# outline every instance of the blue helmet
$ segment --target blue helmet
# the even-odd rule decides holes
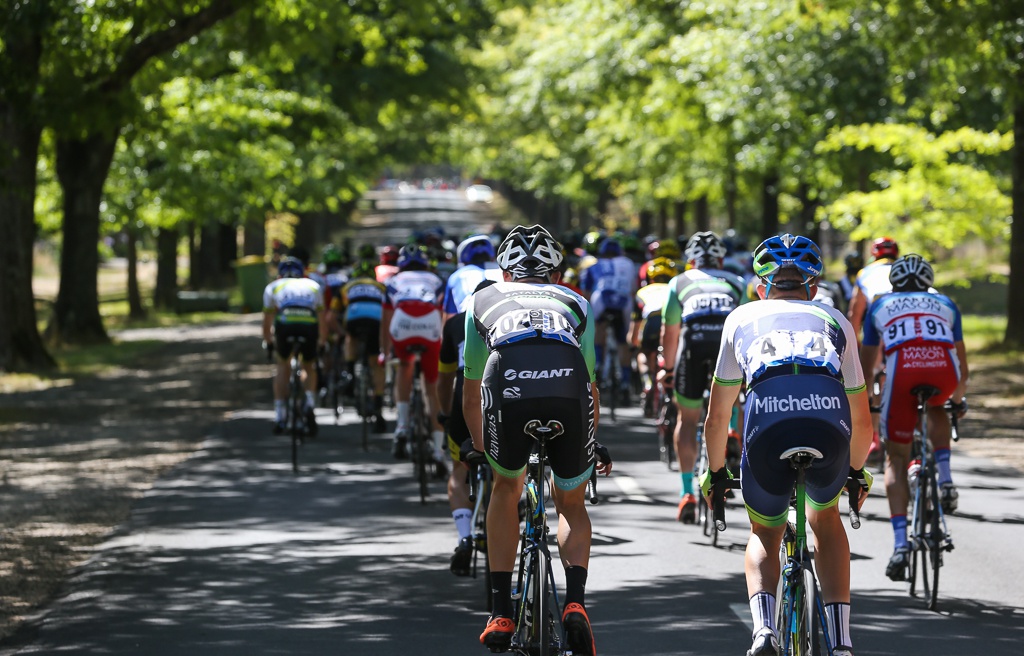
[[[470,264],[481,258],[487,261],[493,261],[496,256],[494,245],[487,235],[474,235],[464,240],[458,245],[457,252],[457,258],[460,264]]]
[[[598,248],[598,256],[609,257],[615,257],[620,256],[624,253],[621,244],[615,238],[605,238],[600,244]]]
[[[403,247],[399,253],[397,265],[400,269],[405,269],[411,265],[418,264],[425,268],[429,266],[429,261],[425,249],[415,244],[411,244]]]
[[[301,278],[305,276],[305,267],[301,261],[294,257],[286,257],[278,263],[278,276],[284,278]]]
[[[792,281],[780,281],[778,287],[785,290],[794,289],[803,284],[809,295],[809,285],[823,273],[823,263],[820,249],[813,241],[805,237],[787,233],[765,239],[755,250],[753,256],[753,268],[755,275],[765,281],[769,291],[775,283],[774,279],[777,272],[783,269],[796,269],[804,279],[799,283]]]

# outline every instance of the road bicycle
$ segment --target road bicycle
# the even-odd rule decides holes
[[[524,432],[535,440],[536,444],[529,461],[524,489],[526,501],[526,516],[521,538],[518,573],[512,594],[514,630],[511,652],[525,656],[568,656],[561,619],[561,609],[551,565],[551,556],[548,544],[549,528],[547,524],[546,503],[550,478],[548,468],[546,445],[565,431],[561,422],[553,420],[544,423],[539,420],[530,420],[524,428]],[[590,480],[590,503],[597,503],[595,471]]]
[[[486,611],[491,612],[493,608],[492,590],[490,584],[487,551],[486,517],[493,483],[493,471],[487,462],[484,453],[471,451],[464,460],[470,469],[470,501],[473,505],[471,521],[474,551],[471,568],[471,576],[476,579],[481,569],[486,595]]]
[[[289,362],[290,366],[289,392],[286,404],[286,412],[285,425],[291,440],[291,451],[293,472],[298,472],[298,450],[305,437],[310,431],[306,424],[305,415],[305,392],[302,377],[302,363],[301,350],[306,340],[301,336],[292,335],[285,338],[290,350]]]
[[[785,656],[830,656],[835,646],[831,642],[824,605],[814,568],[812,554],[808,546],[806,527],[806,492],[805,481],[806,471],[816,460],[824,457],[820,451],[812,447],[798,446],[786,450],[779,456],[781,460],[787,460],[797,472],[790,512],[779,554],[781,573],[776,591],[777,606],[775,618],[779,633],[780,653]],[[738,487],[736,479],[731,479],[714,487],[712,500],[716,529],[725,531],[724,502],[726,489]],[[849,482],[850,500],[849,511],[851,526],[856,529],[861,525],[857,507],[859,491]]]
[[[369,432],[376,416],[375,399],[372,377],[372,371],[364,339],[360,339],[357,358],[354,367],[354,383],[355,407],[360,418],[362,446],[364,452],[368,451]]]
[[[666,388],[661,382],[656,382],[657,391],[652,390],[656,395],[655,407],[657,408],[657,425],[656,423],[660,459],[670,471],[674,471],[676,460],[674,445],[674,433],[677,416],[677,410],[673,398],[671,390]]]
[[[412,345],[407,350],[414,356],[414,366],[413,383],[410,401],[409,427],[409,448],[410,458],[412,462],[414,479],[418,483],[421,504],[425,504],[429,495],[428,484],[429,476],[428,465],[433,463],[433,450],[431,444],[431,424],[427,413],[425,396],[421,380],[421,358],[427,347],[420,345]]]
[[[343,369],[344,358],[341,340],[331,341],[330,352],[331,367],[324,367],[325,383],[321,405],[332,410],[336,425],[340,420],[342,406],[341,391],[349,374]]]
[[[940,393],[936,387],[924,385],[913,388],[911,392],[917,399],[918,422],[914,432],[912,457],[908,472],[912,503],[912,511],[909,523],[908,541],[911,547],[910,562],[908,577],[911,596],[917,596],[917,583],[920,576],[921,589],[929,610],[936,610],[939,581],[939,572],[944,560],[943,555],[955,547],[949,533],[940,497],[934,453],[928,436],[927,413],[927,400]],[[951,403],[947,402],[946,409],[950,414],[954,429],[952,439],[957,440],[957,414]]]

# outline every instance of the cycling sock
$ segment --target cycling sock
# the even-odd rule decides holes
[[[470,537],[472,533],[472,510],[464,508],[460,508],[453,511],[452,514],[460,539]]]
[[[762,591],[754,594],[749,600],[749,606],[753,622],[753,628],[752,637],[754,637],[765,628],[775,631],[775,615],[776,599],[774,595],[768,592]]]
[[[892,525],[895,541],[895,548],[906,546],[908,546],[907,529],[907,519],[906,515],[893,515],[890,520]]]
[[[275,400],[274,403],[275,414],[275,418],[277,422],[283,422],[285,418],[286,412],[286,403],[284,399],[280,400]]]
[[[621,369],[620,386],[624,388],[628,387],[630,383],[632,376],[632,369],[630,365],[621,365]]]
[[[825,605],[825,609],[829,633],[833,646],[838,646],[853,647],[852,640],[850,636],[850,603],[830,603]]]
[[[502,572],[490,571],[490,579],[492,594],[492,617],[502,617],[511,618],[513,614],[511,595],[512,577],[512,571]]]
[[[306,409],[314,409],[316,406],[316,398],[313,391],[306,391],[305,393],[306,405]]]
[[[937,470],[937,479],[940,486],[946,483],[951,483],[952,480],[950,464],[951,452],[949,448],[935,449],[934,453]]]
[[[399,428],[406,428],[408,424],[410,409],[410,402],[396,402],[397,416],[397,424]]]
[[[584,606],[585,588],[588,574],[588,570],[584,567],[580,566],[570,566],[565,568],[566,592],[564,601],[566,606],[572,603],[577,603]]]
[[[680,473],[681,481],[681,490],[680,497],[693,493],[693,475],[692,471]]]
[[[443,458],[443,450],[442,446],[445,439],[445,431],[432,431],[432,437],[434,448],[434,455],[438,458]]]

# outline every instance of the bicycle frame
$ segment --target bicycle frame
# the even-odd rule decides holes
[[[431,437],[430,423],[426,413],[426,402],[423,388],[421,384],[421,360],[422,351],[414,347],[409,351],[414,353],[414,368],[410,407],[409,423],[410,431],[410,451],[414,477],[419,486],[421,504],[425,505],[429,494],[427,483],[428,479],[427,462],[432,454],[429,444]]]
[[[484,575],[483,577],[486,591],[486,611],[491,612],[493,605],[492,592],[489,579],[489,568],[487,556],[486,518],[493,478],[493,471],[485,461],[471,465],[470,482],[470,500],[473,504],[471,521],[474,550],[472,565],[472,577],[477,578],[478,561],[482,555]]]

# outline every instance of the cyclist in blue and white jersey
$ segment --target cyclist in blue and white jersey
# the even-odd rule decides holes
[[[722,329],[726,316],[742,302],[743,281],[740,277],[721,269],[726,250],[713,231],[696,232],[687,243],[685,253],[688,269],[670,280],[667,299],[662,315],[661,343],[665,374],[663,384],[674,389],[674,400],[678,410],[674,439],[681,480],[680,498],[676,520],[685,523],[695,523],[697,502],[693,488],[693,469],[697,456],[696,433],[708,381],[719,351]]]
[[[737,308],[726,319],[712,386],[705,429],[710,469],[702,475],[702,490],[706,495],[730,477],[723,455],[733,408],[743,382],[747,385],[743,456],[741,462],[743,497],[752,526],[745,557],[746,582],[754,628],[749,656],[776,656],[779,652],[775,624],[775,593],[780,575],[779,549],[785,529],[796,472],[779,455],[794,446],[815,448],[823,454],[806,472],[808,519],[814,535],[815,568],[818,573],[833,650],[831,656],[853,656],[850,634],[850,548],[838,509],[839,498],[850,477],[860,484],[858,504],[866,497],[871,478],[863,469],[872,434],[870,411],[854,333],[848,320],[835,309],[811,301],[822,269],[820,250],[806,237],[785,234],[767,239],[754,250],[754,269],[761,281],[757,291],[763,300]]]
[[[489,236],[480,234],[468,237],[459,244],[456,253],[460,267],[448,277],[443,302],[443,311],[445,319],[464,311],[465,303],[479,283],[486,279],[501,282],[501,271],[495,261],[495,248]]]
[[[264,315],[262,325],[262,334],[265,345],[273,344],[277,356],[275,377],[273,386],[275,411],[274,434],[280,434],[284,431],[286,401],[288,394],[288,382],[291,375],[289,337],[300,337],[305,339],[300,348],[306,395],[306,431],[315,435],[316,427],[314,412],[317,385],[316,364],[318,347],[325,345],[327,337],[327,323],[320,286],[314,281],[305,277],[305,267],[300,259],[287,257],[278,264],[279,279],[268,284],[263,293]]]
[[[632,372],[627,334],[633,299],[636,292],[637,265],[624,255],[622,247],[618,241],[610,237],[603,240],[598,247],[598,260],[581,274],[580,286],[592,306],[593,316],[597,322],[595,326],[595,350],[599,371],[603,364],[607,328],[611,329],[616,339],[618,362],[621,370],[619,394],[623,397],[623,402],[628,402],[628,393]]]

